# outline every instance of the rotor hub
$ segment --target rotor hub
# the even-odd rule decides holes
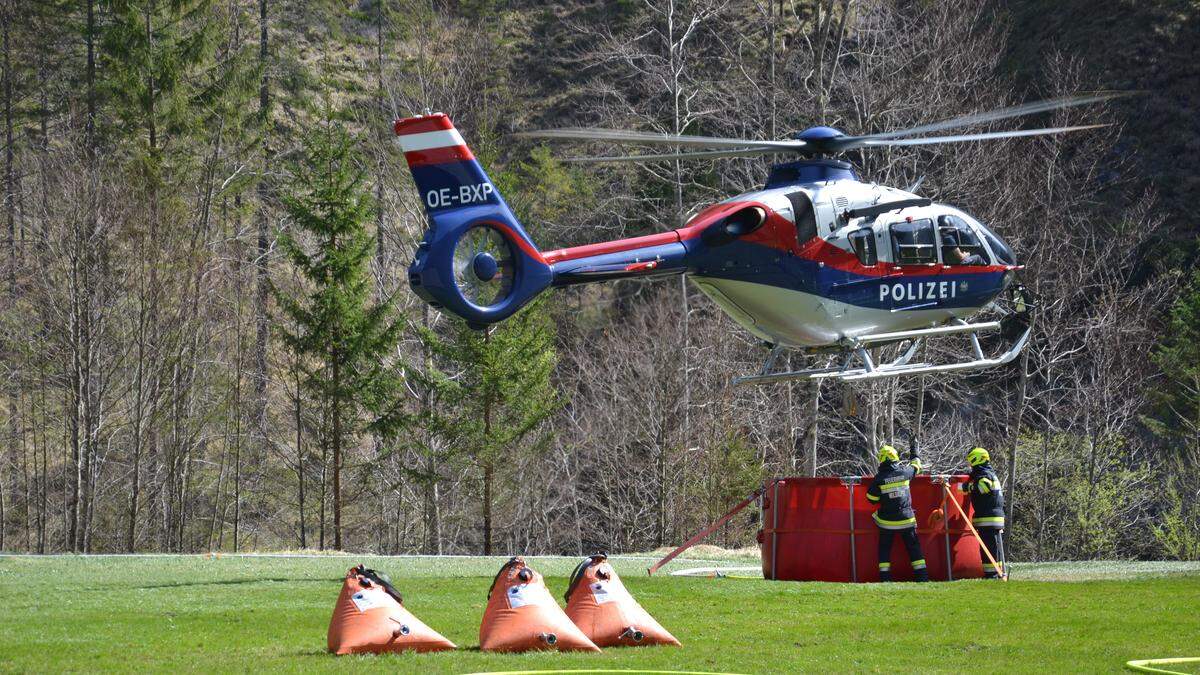
[[[495,278],[499,270],[499,266],[495,258],[489,252],[479,252],[472,258],[472,270],[477,279],[484,282],[488,282]]]
[[[846,136],[843,132],[835,128],[826,126],[814,126],[797,133],[794,136],[795,139],[812,143],[816,143],[821,141]]]

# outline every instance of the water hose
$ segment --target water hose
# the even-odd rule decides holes
[[[1156,665],[1162,665],[1184,663],[1200,663],[1200,657],[1182,657],[1180,658],[1146,659],[1129,661],[1125,664],[1128,669],[1139,672],[1154,673],[1174,675],[1187,675],[1189,674],[1176,671],[1152,667]]]
[[[550,674],[597,674],[620,673],[636,673],[652,675],[740,675],[736,673],[729,673],[697,671],[649,670],[637,669],[633,670],[613,669],[569,669],[565,670],[535,670],[513,671],[487,671],[468,674],[472,675],[527,675]]]

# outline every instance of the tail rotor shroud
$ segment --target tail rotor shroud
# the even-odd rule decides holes
[[[456,245],[454,255],[454,266],[456,287],[463,298],[477,306],[486,308],[498,305],[508,298],[513,289],[515,252],[501,232],[493,227],[484,224],[473,226],[464,232]]]

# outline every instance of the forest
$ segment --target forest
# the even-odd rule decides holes
[[[871,474],[878,445],[918,434],[931,472],[962,471],[969,447],[989,447],[1008,496],[1010,555],[1019,560],[1200,559],[1200,275],[1194,263],[1200,231],[1190,199],[1200,187],[1200,6],[1193,1],[641,0],[358,0],[0,0],[4,142],[0,278],[0,552],[186,552],[324,549],[396,554],[639,552],[681,542],[773,476]],[[538,145],[513,133],[571,125],[774,140],[819,123],[857,134],[902,128],[1034,100],[1103,89],[1133,92],[1109,103],[1048,113],[1028,125],[1108,124],[1084,133],[849,154],[867,180],[902,187],[922,179],[921,194],[965,209],[1012,243],[1040,307],[1032,340],[1017,362],[987,371],[849,383],[821,381],[732,388],[732,378],[758,371],[768,350],[686,281],[627,281],[555,291],[486,333],[432,310],[409,289],[406,271],[425,226],[425,212],[391,128],[394,119],[430,111],[447,112],[542,249],[677,228],[702,207],[764,184],[767,158],[605,165],[562,161],[589,148]],[[724,547],[752,546],[759,523],[742,515],[711,538]],[[795,353],[790,365],[824,365],[827,356]]]

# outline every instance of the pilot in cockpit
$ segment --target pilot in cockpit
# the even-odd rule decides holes
[[[943,244],[943,263],[947,265],[978,266],[987,265],[987,261],[977,252],[969,252],[962,247],[959,240],[959,233],[950,228],[943,228],[941,232]]]

